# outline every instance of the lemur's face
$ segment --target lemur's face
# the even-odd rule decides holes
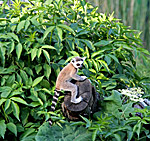
[[[72,63],[74,67],[78,69],[78,68],[82,68],[83,63],[86,58],[87,57],[80,58],[82,57],[76,57],[72,59],[71,62]]]

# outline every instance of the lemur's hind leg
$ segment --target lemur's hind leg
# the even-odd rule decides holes
[[[78,92],[78,90],[77,85],[71,83],[71,82],[68,81],[64,83],[62,89],[63,87],[63,90],[67,91],[71,91],[71,102],[74,103],[80,103],[81,102],[83,98],[80,96],[77,98],[76,99]]]

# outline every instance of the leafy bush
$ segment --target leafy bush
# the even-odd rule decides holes
[[[93,130],[93,140],[97,139],[95,138],[102,140],[116,140],[120,141],[125,140],[137,140],[135,139],[141,140],[145,140],[149,138],[150,138],[150,134],[148,126],[149,126],[150,117],[150,113],[149,108],[144,109],[139,109],[133,108],[133,105],[134,103],[130,101],[130,102],[123,103],[125,102],[120,98],[122,97],[120,93],[116,91],[113,91],[111,96],[105,98],[104,101],[103,110],[100,112],[95,113],[94,116],[96,117],[96,121],[91,124],[91,126],[89,129]],[[137,116],[136,115],[137,112],[140,112],[143,116],[142,118]]]
[[[23,140],[34,139],[38,128],[45,121],[53,114],[53,119],[58,120],[63,118],[59,109],[55,113],[49,112],[51,102],[55,87],[55,80],[62,67],[74,56],[86,56],[85,67],[79,74],[83,74],[88,77],[101,95],[106,96],[110,96],[113,89],[118,89],[127,87],[140,86],[144,88],[142,84],[144,80],[136,72],[136,64],[133,53],[134,51],[139,53],[142,52],[149,55],[149,52],[137,46],[142,46],[140,38],[140,34],[135,31],[130,29],[119,22],[119,20],[114,18],[112,14],[108,16],[101,13],[96,13],[97,7],[94,8],[83,0],[73,2],[69,0],[59,1],[60,0],[52,1],[47,0],[45,3],[39,2],[35,2],[34,6],[28,3],[22,3],[18,0],[14,0],[12,6],[8,7],[5,2],[1,8],[0,21],[0,84],[0,134],[2,139],[11,137],[15,140]],[[58,99],[61,100],[62,96]]]
[[[61,141],[67,141],[71,140],[78,141],[82,141],[84,140],[91,141],[92,135],[93,134],[84,128],[85,127],[79,126],[81,127],[75,126],[71,126],[71,125],[67,123],[62,126],[63,127],[56,126],[56,125],[50,128],[49,129],[49,125],[48,123],[44,123],[40,128],[38,134],[37,132],[36,139],[37,141],[44,140],[56,141],[60,140]]]

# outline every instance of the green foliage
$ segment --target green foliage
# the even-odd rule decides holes
[[[36,141],[44,140],[59,141],[57,140],[64,141],[72,141],[70,140],[79,141],[91,141],[92,133],[84,128],[85,127],[79,126],[81,127],[77,126],[71,126],[71,125],[67,123],[63,125],[60,126],[62,127],[56,126],[56,125],[50,128],[48,123],[44,123],[40,128],[38,134],[37,132],[36,138],[35,136]]]
[[[93,6],[83,0],[79,1],[71,1],[67,0],[63,1],[56,0],[56,1],[37,2],[33,5],[15,0],[11,6],[9,7],[4,3],[0,10],[0,121],[1,127],[0,134],[1,138],[6,138],[13,135],[13,140],[34,140],[34,138],[40,125],[51,116],[53,120],[57,121],[63,118],[59,109],[54,113],[49,111],[53,93],[54,95],[55,83],[57,76],[61,69],[65,65],[75,56],[86,56],[87,58],[84,64],[86,68],[79,72],[80,76],[82,73],[88,77],[101,95],[110,97],[104,99],[110,103],[106,105],[106,109],[114,116],[115,116],[113,109],[114,107],[122,110],[122,114],[117,111],[118,116],[123,115],[124,118],[129,118],[128,116],[131,111],[128,107],[129,113],[126,109],[125,106],[131,107],[131,103],[119,108],[122,103],[117,91],[114,89],[137,86],[138,85],[146,89],[143,83],[143,77],[141,78],[136,71],[136,61],[135,63],[133,52],[139,53],[142,52],[149,55],[149,52],[139,47],[142,46],[140,36],[137,32],[126,27],[111,15],[107,16],[101,13],[96,13],[97,8],[93,8]],[[83,117],[82,117],[86,124],[80,123],[88,128],[91,127],[91,121]],[[93,141],[97,134],[101,136],[98,132],[103,130],[103,123],[99,129],[94,130]],[[138,123],[134,130],[138,129],[138,137],[139,135],[139,126],[142,126]],[[115,138],[119,138],[119,133],[114,134]],[[108,105],[113,107],[109,110]],[[75,132],[74,128],[70,131]],[[58,98],[60,102],[62,97]],[[106,118],[106,122],[110,118]],[[117,128],[117,124],[113,126]],[[112,135],[107,135],[108,137]]]
[[[133,108],[133,102],[129,102],[124,104],[123,103],[121,100],[121,96],[119,92],[115,91],[113,91],[111,96],[107,97],[104,101],[103,110],[100,112],[95,113],[94,116],[96,119],[91,125],[90,130],[93,130],[93,140],[97,139],[104,140],[116,140],[120,141],[125,140],[134,140],[138,139],[139,140],[143,139],[145,140],[149,138],[150,138],[150,134],[148,126],[149,126],[150,116],[150,111],[147,109],[139,109]],[[136,112],[138,112],[142,113],[143,117],[143,118],[136,116]]]

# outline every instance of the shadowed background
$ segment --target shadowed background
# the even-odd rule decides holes
[[[114,11],[114,17],[117,18],[121,19],[121,20],[126,26],[130,26],[132,29],[136,29],[137,30],[142,31],[141,36],[141,37],[143,41],[144,48],[148,49],[150,52],[150,0],[86,0],[91,3],[95,6],[99,6],[98,11],[99,12],[110,14]]]

